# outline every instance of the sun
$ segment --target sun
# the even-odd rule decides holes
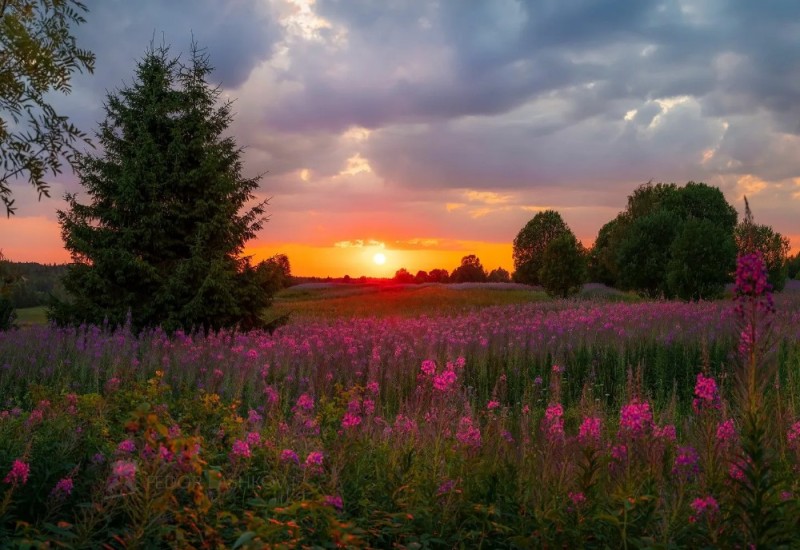
[[[382,253],[376,253],[372,258],[374,263],[378,265],[384,265],[386,262],[386,256]]]

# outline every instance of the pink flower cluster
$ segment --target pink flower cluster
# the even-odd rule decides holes
[[[601,443],[602,420],[597,417],[585,417],[579,428],[578,440],[581,444],[589,446],[597,446]]]
[[[733,419],[728,419],[718,424],[716,432],[716,439],[719,444],[727,445],[736,441],[737,437],[737,433]]]
[[[51,492],[51,496],[55,498],[64,498],[68,496],[72,493],[74,487],[74,483],[72,477],[65,477],[58,481],[55,486]]]
[[[546,408],[544,420],[543,428],[548,439],[552,441],[558,439],[563,438],[564,434],[563,406],[559,403],[552,403]]]
[[[697,375],[694,393],[695,397],[693,401],[693,410],[698,414],[702,411],[712,409],[719,409],[721,406],[717,383],[713,377],[706,377],[702,372]]]
[[[654,438],[673,443],[676,441],[677,437],[676,429],[673,424],[667,424],[663,426],[654,426],[653,431]]]
[[[230,451],[230,457],[232,461],[249,458],[252,456],[252,452],[250,446],[248,442],[244,440],[238,440],[238,439],[233,442],[231,453]]]
[[[790,447],[796,450],[800,448],[800,421],[796,421],[792,425],[787,432],[787,442]]]
[[[649,402],[640,402],[635,399],[622,407],[620,415],[620,430],[633,437],[639,437],[645,435],[652,425],[653,417]]]
[[[289,449],[285,449],[281,451],[280,457],[280,461],[287,463],[291,462],[296,464],[300,464],[299,458],[295,451]]]
[[[720,510],[717,500],[712,496],[708,495],[704,497],[697,498],[691,503],[691,507],[694,513],[694,514],[690,516],[690,522],[695,523],[702,515],[711,516]]]
[[[696,450],[690,446],[678,447],[674,462],[672,472],[673,475],[684,480],[689,480],[694,478],[699,472],[699,456]]]
[[[137,471],[137,466],[135,462],[124,460],[118,460],[112,464],[112,471],[108,481],[107,487],[109,491],[119,491],[125,493],[133,491],[135,487],[135,479]]]
[[[5,484],[10,484],[14,486],[19,485],[23,485],[27,482],[30,472],[30,465],[20,459],[16,459],[12,464],[11,469],[3,480]]]
[[[467,416],[465,416],[460,419],[457,434],[456,432],[456,437],[459,442],[466,446],[476,448],[481,446],[481,433],[479,427],[475,426],[472,419]]]

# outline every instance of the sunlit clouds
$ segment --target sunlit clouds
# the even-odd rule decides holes
[[[72,94],[57,101],[78,127],[91,133],[101,118],[105,92],[131,80],[134,66],[156,32],[177,52],[186,51],[192,36],[207,50],[225,97],[234,101],[235,118],[230,132],[244,151],[244,174],[263,174],[259,197],[270,198],[269,220],[246,251],[257,258],[286,253],[297,275],[391,276],[400,266],[412,271],[456,267],[462,255],[477,254],[486,267],[512,269],[511,242],[521,227],[541,209],[557,209],[585,246],[592,243],[600,227],[625,207],[627,197],[640,183],[702,181],[720,188],[729,202],[742,213],[746,194],[757,222],[769,224],[792,239],[792,249],[799,250],[800,104],[797,100],[800,40],[793,23],[800,18],[800,4],[761,4],[655,0],[605,4],[517,2],[348,2],[297,0],[216,3],[209,0],[135,3],[94,3],[77,41],[98,54],[96,74],[79,76]],[[0,247],[11,259],[67,260],[58,250],[59,233],[55,218],[64,191],[81,191],[71,173],[55,177],[54,196],[41,202],[24,182],[14,186],[19,211],[15,220],[0,220]],[[387,256],[382,266],[372,260],[379,251]]]

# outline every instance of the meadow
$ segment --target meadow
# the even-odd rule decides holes
[[[115,548],[295,548],[299,547],[464,548],[792,547],[798,545],[800,433],[800,292],[791,288],[772,299],[755,274],[740,276],[737,299],[696,303],[645,301],[589,288],[576,300],[553,300],[534,290],[428,286],[383,288],[336,285],[288,289],[275,300],[275,315],[290,313],[288,324],[271,333],[166,334],[158,329],[135,335],[127,328],[58,328],[36,323],[0,335],[0,539],[18,547]]]

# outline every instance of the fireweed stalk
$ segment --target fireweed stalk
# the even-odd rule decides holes
[[[776,469],[776,457],[770,441],[770,421],[776,405],[765,396],[770,381],[774,379],[775,365],[770,352],[773,345],[771,330],[775,312],[774,303],[763,257],[759,254],[749,254],[738,257],[736,276],[736,312],[740,328],[739,352],[742,366],[738,378],[741,410],[743,418],[740,453],[737,466],[742,473],[733,480],[738,486],[734,504],[735,513],[741,520],[744,542],[750,548],[771,548],[787,544],[792,536],[790,523],[782,517],[785,503],[779,497],[780,478]]]

